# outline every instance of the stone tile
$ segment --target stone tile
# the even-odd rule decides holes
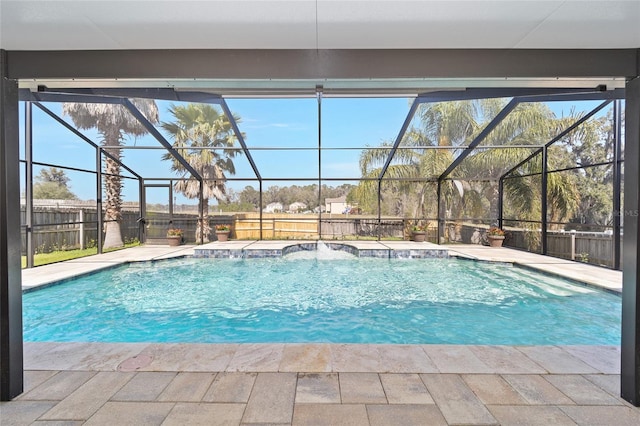
[[[537,405],[570,405],[575,403],[541,376],[537,375],[504,375],[503,378],[519,393],[524,397],[528,404]]]
[[[527,404],[527,401],[516,391],[499,375],[462,375],[463,379],[469,387],[485,405],[514,405]]]
[[[615,346],[567,346],[562,348],[572,355],[580,359],[600,372],[606,374],[620,374],[620,365],[621,355],[620,348]]]
[[[224,372],[218,374],[207,392],[202,399],[205,402],[232,403],[247,403],[257,375],[257,373],[239,372]]]
[[[173,401],[196,402],[200,402],[211,385],[215,377],[215,373],[180,372],[175,377],[162,392],[158,398],[159,401]]]
[[[60,343],[49,345],[42,345],[37,353],[30,350],[30,354],[24,368],[35,370],[81,370],[104,371],[115,371],[119,363],[126,359],[135,355],[148,346],[147,344],[125,343],[102,343],[73,342],[69,343]]]
[[[227,368],[227,371],[240,371],[263,372],[277,372],[281,363],[284,348],[284,344],[240,344],[237,349]]]
[[[133,377],[134,373],[108,372],[99,372],[88,381],[42,416],[42,419],[49,420],[82,420],[87,419],[91,416],[107,401]]]
[[[421,377],[429,392],[449,424],[495,424],[496,420],[494,418],[463,380],[460,376],[451,374],[423,374]]]
[[[621,400],[612,397],[611,395],[583,377],[578,375],[549,375],[544,378],[579,405],[622,405]]]
[[[546,370],[532,361],[523,354],[513,347],[509,346],[470,346],[471,351],[485,364],[491,368],[491,373],[500,374],[545,374]]]
[[[32,424],[32,425],[49,426],[79,426],[84,424],[86,422],[82,421],[48,421],[44,420],[42,421],[37,421],[33,423]]]
[[[31,348],[38,347],[37,351],[30,349],[25,351],[25,369],[34,370],[71,370],[78,365],[81,359],[86,355],[85,350],[90,347],[88,343],[51,343],[31,346]]]
[[[3,426],[24,425],[30,424],[42,416],[46,412],[50,410],[56,403],[52,401],[11,401],[9,402],[0,402],[0,422]]]
[[[597,375],[584,375],[585,378],[593,383],[610,394],[615,397],[620,397],[621,390],[621,386],[620,375],[607,375],[599,374]]]
[[[161,425],[173,407],[174,403],[150,402],[108,402],[98,410],[85,424],[89,426],[94,425]]]
[[[380,374],[379,376],[389,404],[435,404],[418,374]]]
[[[339,344],[331,346],[332,356],[332,363],[333,371],[338,372],[379,372],[385,369],[381,362],[380,356],[376,345],[358,344]]]
[[[486,406],[501,425],[539,425],[544,426],[551,425],[555,426],[570,425],[576,425],[570,417],[557,407],[551,406],[525,406],[519,405],[515,406],[509,405],[490,405]]]
[[[586,426],[592,425],[595,426],[609,425],[622,426],[636,426],[640,424],[640,412],[637,408],[633,408],[625,406],[561,406],[559,408],[578,424]]]
[[[377,348],[383,368],[379,372],[404,373],[434,373],[439,372],[437,368],[420,346],[412,345],[378,345]]]
[[[82,349],[82,357],[70,368],[80,370],[103,371],[116,371],[119,364],[125,360],[138,354],[149,345],[145,343],[84,343]]]
[[[26,393],[32,390],[46,381],[50,378],[59,372],[55,370],[51,370],[35,371],[25,370],[23,377],[24,381],[23,385],[24,387],[23,392]]]
[[[337,373],[300,373],[298,376],[295,401],[296,404],[303,403],[341,403],[340,386]]]
[[[331,359],[331,346],[327,344],[286,344],[283,349],[282,359],[280,364],[279,371],[286,372],[332,372]]]
[[[432,361],[438,370],[443,373],[465,373],[474,374],[491,373],[493,370],[478,358],[468,346],[454,345],[424,345],[422,348]]]
[[[598,371],[570,353],[559,347],[551,346],[527,346],[516,348],[532,360],[547,370],[550,374],[586,374],[597,373]]]
[[[290,423],[292,419],[295,394],[297,377],[295,373],[259,373],[256,380],[242,419],[242,423]]]
[[[51,351],[51,350],[62,343],[59,342],[23,342],[23,361],[25,370],[58,370],[55,368],[46,368],[39,364],[47,359],[46,358],[45,354]],[[41,367],[37,368],[38,364]]]
[[[147,347],[142,353],[153,357],[153,361],[147,366],[142,368],[138,371],[172,371],[195,372],[207,372],[224,371],[227,367],[235,352],[238,346],[235,344],[154,344]]]
[[[335,404],[296,404],[294,410],[292,425],[299,425],[330,426],[369,426],[369,421],[365,405],[359,404],[349,404],[345,405]]]
[[[355,403],[388,403],[378,374],[374,373],[339,373],[340,388],[342,403],[346,404]]]
[[[175,372],[139,372],[110,399],[117,401],[155,401],[163,391],[176,376]]]
[[[65,398],[93,377],[97,373],[85,371],[62,371],[47,380],[43,383],[25,394],[21,395],[19,399],[34,400],[61,400]]]
[[[177,403],[171,411],[162,425],[164,426],[205,425],[209,426],[226,425],[239,425],[245,408],[245,404],[221,403]]]
[[[371,426],[404,425],[402,426],[419,425],[426,425],[433,426],[442,425],[446,426],[447,422],[438,408],[434,405],[366,405]]]

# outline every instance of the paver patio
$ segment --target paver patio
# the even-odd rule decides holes
[[[25,392],[13,401],[0,403],[0,425],[58,422],[68,424],[276,424],[352,425],[525,424],[640,425],[640,411],[619,397],[620,348],[613,346],[517,346],[290,344],[183,344],[41,343],[25,342]],[[182,247],[169,253],[167,248],[142,247],[118,258],[112,252],[104,257],[73,261],[73,273],[116,263],[122,259],[145,260],[189,253],[190,247]],[[511,258],[523,259],[521,251],[454,246],[461,255],[505,261]],[[23,272],[26,286],[46,282],[46,275],[64,276],[64,268],[54,265]],[[562,261],[533,255],[525,258],[529,262],[558,268]],[[600,274],[606,274],[607,287],[615,288],[618,272],[593,268]],[[576,265],[582,272],[587,265]]]

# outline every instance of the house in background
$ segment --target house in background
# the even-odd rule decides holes
[[[346,195],[336,198],[325,198],[325,212],[332,214],[341,214],[347,212],[350,208],[346,201]]]
[[[264,213],[276,213],[281,212],[283,211],[283,207],[282,203],[278,202],[274,202],[267,205],[263,210]]]
[[[301,202],[295,202],[289,205],[289,207],[288,212],[293,213],[298,213],[302,211],[307,210],[307,206],[305,203]]]

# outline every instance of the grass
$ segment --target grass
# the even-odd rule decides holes
[[[97,247],[92,247],[94,248],[67,250],[59,251],[55,251],[48,253],[40,253],[34,255],[34,266],[38,266],[53,263],[74,259],[97,254]],[[139,242],[135,241],[135,242],[126,243],[123,248],[128,248],[138,246]],[[22,269],[26,268],[26,256],[22,256]],[[119,250],[120,248],[116,249],[110,249],[104,251],[109,252]]]

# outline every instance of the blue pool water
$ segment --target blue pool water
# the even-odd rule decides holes
[[[396,259],[293,260],[285,258],[274,259],[221,260],[217,259],[182,259],[122,266],[23,295],[25,341],[173,342],[298,342],[497,344],[530,345],[565,344],[620,344],[621,297],[513,266],[451,259],[400,260]]]

